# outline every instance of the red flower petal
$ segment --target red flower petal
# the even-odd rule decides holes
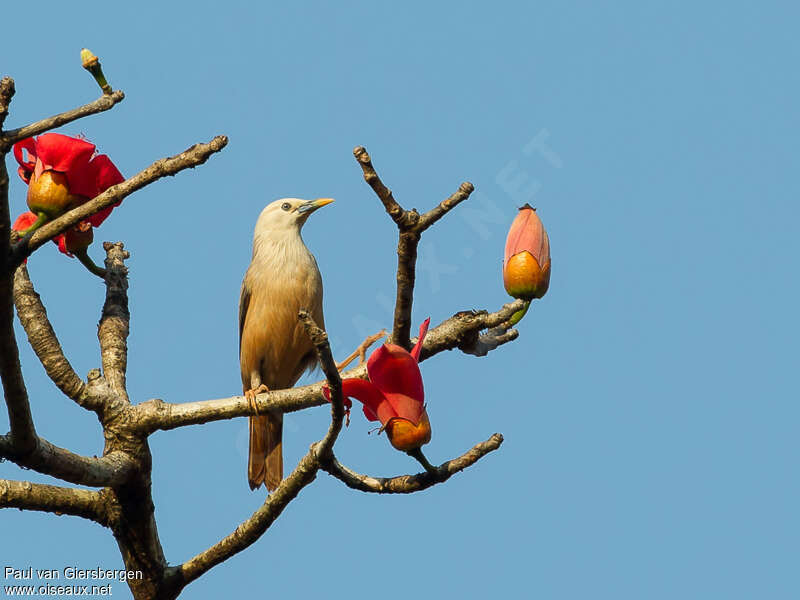
[[[324,383],[322,389],[323,395],[328,402],[332,401],[331,400],[330,391],[327,383]],[[352,403],[345,393],[343,393],[343,405],[348,412],[352,407]],[[347,379],[342,381],[348,381]]]
[[[387,403],[391,405],[392,412],[396,413],[397,417],[407,420],[417,426],[424,410],[424,405],[421,400],[403,394],[395,393],[385,393]]]
[[[430,317],[422,323],[420,327],[418,341],[412,349],[411,354],[415,361],[419,362],[419,357],[422,347],[425,336],[427,333],[430,322]]]
[[[107,155],[98,155],[90,162],[88,171],[89,175],[89,179],[94,187],[91,195],[86,196],[92,198],[105,191],[110,187],[124,181],[124,177],[119,171]],[[97,227],[109,216],[113,209],[121,204],[121,199],[119,202],[96,213],[87,219],[93,226]]]
[[[36,138],[36,156],[43,164],[45,169],[50,169],[67,174],[68,182],[72,183],[71,176],[73,172],[85,170],[95,150],[95,145],[81,139],[55,133],[46,133]]]
[[[369,381],[358,379],[345,379],[342,383],[343,396],[352,397],[363,403],[364,407],[364,413],[367,419],[371,421],[379,420],[383,425],[390,419],[398,416],[379,389]]]
[[[504,256],[504,265],[508,262],[511,257],[523,251],[527,250],[542,268],[550,259],[549,240],[544,226],[533,208],[526,204],[520,209],[509,230],[507,237]]]
[[[13,145],[13,154],[20,166],[18,172],[23,181],[28,184],[30,180],[30,176],[34,169],[36,158],[36,144],[34,138],[27,138]],[[29,161],[23,161],[23,150],[27,150]]]
[[[119,183],[125,180],[124,176],[119,171],[107,155],[102,154],[95,157],[90,163],[89,167],[94,176],[97,183],[97,194],[102,193],[110,187]]]
[[[16,231],[22,231],[26,230],[33,225],[37,218],[35,214],[31,212],[25,212],[18,216],[13,225],[12,229]]]
[[[66,238],[64,234],[61,234],[52,240],[57,244],[59,251],[67,255],[68,256],[73,257],[73,254],[68,251],[66,247]]]
[[[424,400],[424,391],[422,377],[417,362],[411,354],[401,347],[393,344],[384,344],[371,354],[367,364],[367,369],[370,381],[385,395],[394,394],[399,394],[415,399],[421,407]],[[419,417],[416,411],[413,417],[402,414],[397,415],[409,419]]]

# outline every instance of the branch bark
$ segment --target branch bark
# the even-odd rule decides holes
[[[35,438],[35,446],[32,451],[21,453],[11,436],[9,444],[0,443],[0,458],[8,459],[20,466],[32,469],[40,473],[52,476],[71,483],[93,487],[102,487],[118,485],[128,480],[136,465],[125,452],[113,452],[99,458],[82,456],[59,447],[42,438]]]
[[[50,485],[0,479],[0,508],[14,508],[55,513],[82,517],[106,526],[108,522],[108,516],[105,509],[106,505],[103,493],[98,491],[63,487]]]
[[[370,185],[383,204],[386,210],[397,226],[399,233],[397,253],[398,257],[396,297],[393,327],[391,337],[391,342],[410,350],[411,317],[418,245],[422,233],[458,204],[467,199],[475,188],[470,182],[463,182],[456,192],[421,217],[415,209],[406,210],[395,200],[391,191],[384,185],[373,166],[369,155],[364,147],[359,146],[354,149],[354,155],[362,169],[365,181]]]
[[[19,319],[26,333],[29,342],[51,380],[65,395],[87,409],[94,410],[100,408],[92,404],[91,399],[86,392],[86,385],[75,372],[64,354],[59,341],[48,318],[46,310],[34,288],[25,265],[21,265],[15,272],[13,297]]]
[[[106,111],[110,109],[123,100],[125,96],[122,91],[118,90],[107,95],[105,94],[96,100],[79,107],[41,120],[19,128],[0,133],[0,151],[6,152],[17,142],[30,137],[35,136],[86,116]],[[0,117],[2,117],[2,104],[0,104]],[[13,79],[10,83],[13,87]]]
[[[242,395],[226,398],[174,404],[155,399],[133,406],[135,427],[141,432],[150,433],[157,430],[165,430],[255,414],[250,403]],[[462,311],[428,331],[419,360],[425,360],[443,351],[458,348],[467,353],[474,353],[474,349],[481,341],[480,331],[489,328],[503,327],[511,316],[524,305],[524,301],[516,300],[505,305],[492,314],[485,311]],[[257,396],[255,402],[257,410],[262,414],[267,411],[292,412],[327,404],[322,392],[323,381],[302,387],[267,392]],[[342,374],[342,378],[366,378],[366,366],[361,365]],[[507,330],[513,333],[495,346],[510,341],[517,335],[515,330]]]
[[[0,132],[2,128],[9,111],[9,106],[12,98],[15,92],[14,80],[9,77],[3,77],[0,81]]]
[[[127,344],[130,317],[127,292],[128,287],[127,268],[123,262],[130,256],[121,242],[113,244],[106,241],[103,246],[107,254],[105,262],[106,270],[105,282],[107,291],[101,319],[98,328],[98,338],[100,343],[103,374],[108,385],[115,396],[129,402],[126,386],[127,354]]]
[[[458,458],[447,461],[434,469],[414,475],[406,475],[394,477],[373,477],[357,473],[344,466],[334,457],[323,463],[322,469],[352,488],[360,491],[384,494],[406,494],[420,491],[447,480],[453,475],[472,465],[485,455],[499,448],[503,441],[503,436],[496,432],[487,440],[476,445]]]

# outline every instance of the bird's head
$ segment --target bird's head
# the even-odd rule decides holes
[[[321,198],[313,200],[306,200],[294,198],[283,198],[275,201],[267,205],[262,211],[256,224],[255,231],[256,236],[277,234],[281,232],[299,231],[304,223],[313,212],[322,207],[333,202],[332,198]]]

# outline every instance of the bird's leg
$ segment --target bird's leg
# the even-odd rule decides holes
[[[258,409],[255,400],[257,395],[261,393],[267,392],[270,390],[266,385],[262,384],[255,389],[251,389],[244,392],[244,395],[248,401],[254,415],[259,415]]]
[[[365,362],[366,352],[373,343],[387,335],[387,333],[385,329],[377,333],[366,338],[357,348],[354,352],[342,361],[336,364],[337,370],[341,371],[349,365],[355,358],[359,357],[359,365]]]

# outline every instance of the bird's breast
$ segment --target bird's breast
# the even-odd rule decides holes
[[[261,375],[262,382],[272,389],[281,389],[293,386],[308,364],[308,359],[313,347],[298,319],[298,312],[303,309],[308,311],[320,327],[324,327],[322,308],[322,281],[314,258],[303,245],[304,252],[273,252],[264,257],[256,254],[245,276],[245,283],[250,293],[250,300],[242,331],[241,361],[243,384],[251,369],[257,369]]]

